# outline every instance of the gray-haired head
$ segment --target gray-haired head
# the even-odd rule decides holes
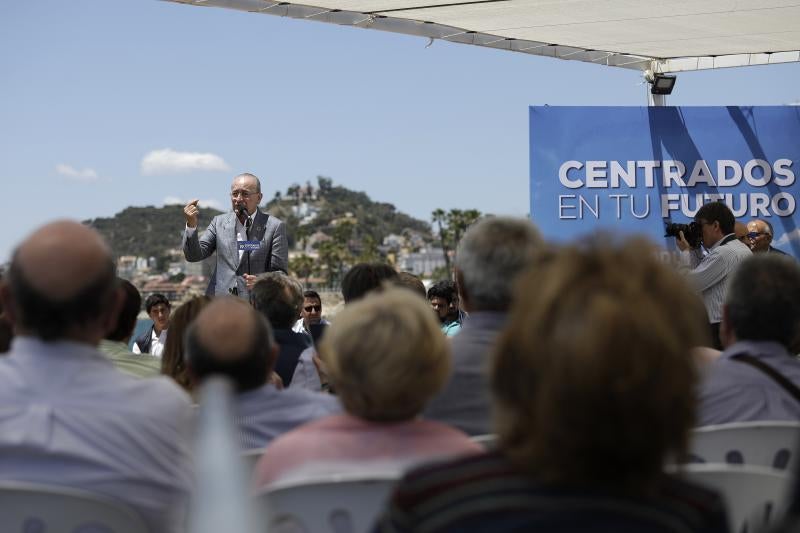
[[[462,299],[468,306],[470,310],[505,310],[509,308],[512,296],[513,285],[517,276],[543,247],[543,241],[538,230],[528,219],[501,217],[487,217],[476,223],[467,230],[459,244],[457,253],[456,262]]]

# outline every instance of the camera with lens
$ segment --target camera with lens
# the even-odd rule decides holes
[[[693,221],[688,224],[673,223],[665,222],[665,228],[666,233],[664,237],[679,237],[679,232],[683,232],[684,237],[689,244],[691,248],[698,248],[702,239],[702,234],[701,225],[694,221]]]

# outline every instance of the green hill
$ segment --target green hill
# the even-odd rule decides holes
[[[320,176],[318,180],[318,187],[313,187],[308,181],[304,187],[296,184],[288,188],[284,196],[279,191],[267,205],[266,210],[285,221],[291,248],[295,240],[319,231],[331,236],[335,234],[336,223],[349,215],[354,221],[353,233],[349,238],[357,244],[366,238],[379,245],[388,234],[400,235],[407,231],[418,233],[426,240],[432,240],[430,225],[426,222],[412,217],[397,210],[393,204],[373,201],[365,192],[353,191],[342,186],[334,186],[331,179]],[[305,203],[305,208],[315,212],[315,216],[304,219],[298,212],[303,208]]]
[[[161,258],[167,250],[181,247],[182,234],[185,223],[182,205],[169,205],[162,207],[129,207],[110,218],[97,218],[83,222],[98,230],[109,243],[115,257],[126,255]],[[213,217],[222,212],[204,206],[200,211],[199,227],[205,228]]]
[[[387,235],[414,232],[428,242],[431,238],[431,231],[428,223],[398,211],[393,204],[373,201],[363,192],[353,191],[341,186],[334,186],[330,178],[318,177],[318,187],[293,185],[287,191],[285,196],[278,191],[263,209],[286,222],[290,248],[294,245],[295,240],[305,238],[319,231],[333,237],[343,237],[337,231],[343,219],[351,222],[346,239],[349,247],[358,252],[367,242],[371,246],[379,245]],[[183,206],[169,205],[162,207],[129,207],[109,218],[96,218],[84,222],[99,231],[110,244],[115,257],[126,255],[158,258],[160,265],[170,249],[180,248],[184,225]],[[199,228],[203,230],[220,211],[206,207],[200,210]],[[302,217],[300,212],[314,212],[312,217]]]

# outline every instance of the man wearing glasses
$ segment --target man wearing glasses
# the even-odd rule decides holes
[[[199,212],[198,200],[191,201],[184,208],[186,223],[183,240],[183,247],[186,260],[192,262],[204,260],[216,251],[216,266],[210,280],[206,294],[210,296],[232,294],[247,298],[258,274],[273,271],[288,271],[288,245],[285,226],[281,220],[260,211],[258,206],[262,199],[260,181],[255,175],[246,173],[234,177],[231,187],[231,212],[214,217],[205,232],[198,237],[197,226]]]
[[[300,318],[295,324],[292,329],[294,332],[307,334],[310,337],[312,337],[311,326],[318,324],[329,325],[329,321],[322,319],[322,307],[320,295],[316,291],[310,290],[306,290],[303,294],[304,301],[300,313]]]
[[[773,238],[773,232],[771,224],[764,220],[754,219],[747,224],[747,236],[749,240],[749,245],[753,253],[776,253],[786,255],[785,252],[771,246]]]
[[[702,295],[710,324],[713,348],[722,349],[719,333],[723,305],[726,297],[729,278],[741,261],[752,255],[748,246],[736,238],[734,231],[735,219],[729,208],[722,202],[710,202],[702,206],[695,216],[695,222],[701,226],[702,244],[708,253],[704,255],[700,247],[692,248],[681,231],[676,241],[684,261],[691,269],[687,274],[687,278],[696,291]]]

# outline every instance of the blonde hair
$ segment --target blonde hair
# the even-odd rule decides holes
[[[327,366],[330,379],[347,412],[364,419],[375,421],[398,421],[410,419],[420,413],[429,399],[442,387],[450,369],[450,347],[426,301],[406,289],[390,288],[384,292],[368,295],[364,299],[348,305],[339,313],[321,341],[320,353]]]
[[[543,481],[596,484],[628,490],[644,490],[661,472],[665,458],[672,454],[679,457],[685,453],[689,429],[694,423],[696,372],[690,349],[706,340],[708,327],[701,301],[678,273],[658,262],[655,247],[639,239],[619,246],[600,237],[592,242],[553,251],[537,259],[531,269],[520,277],[509,323],[496,344],[491,375],[491,388],[496,401],[496,422],[501,446],[514,463]]]

